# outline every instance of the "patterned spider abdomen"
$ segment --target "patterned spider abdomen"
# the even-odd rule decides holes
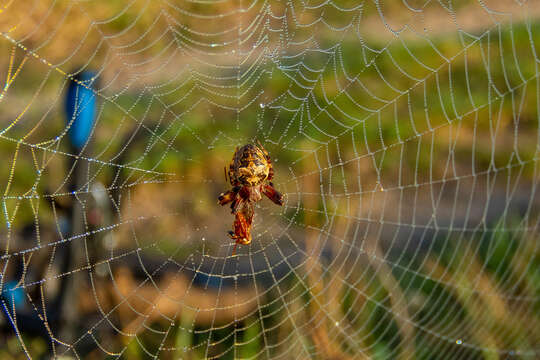
[[[271,165],[267,160],[264,152],[260,148],[253,144],[247,144],[235,151],[230,167],[229,176],[232,184],[234,185],[238,183],[245,186],[255,186],[264,182],[267,178],[269,174]]]

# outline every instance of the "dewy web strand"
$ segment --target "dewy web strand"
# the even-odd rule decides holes
[[[2,107],[19,95],[0,136],[10,160],[8,183],[2,200],[8,228],[0,259],[2,304],[23,351],[28,358],[39,357],[27,338],[32,338],[21,319],[26,315],[9,300],[22,290],[29,311],[47,330],[46,344],[56,356],[84,357],[215,358],[411,358],[431,349],[444,356],[462,358],[489,356],[534,358],[538,350],[519,328],[502,325],[491,313],[506,306],[520,319],[538,317],[531,306],[538,298],[531,279],[538,245],[529,240],[538,234],[537,188],[540,136],[537,117],[540,106],[536,34],[537,10],[531,2],[499,8],[499,1],[461,3],[433,1],[318,3],[259,1],[137,1],[103,4],[101,13],[90,3],[36,3],[7,30],[2,28],[2,42],[11,46],[8,75],[0,101]],[[256,205],[252,244],[230,257],[233,243],[226,235],[233,217],[215,204],[215,194],[229,186],[222,179],[221,167],[227,165],[236,147],[259,139],[272,156],[276,172],[275,185],[286,197],[282,209],[265,200]],[[101,101],[89,153],[66,148],[70,124],[53,137],[41,133],[62,103],[62,89],[48,95],[53,82],[80,85]],[[76,279],[95,310],[89,315],[76,303],[80,317],[90,316],[67,341],[54,327],[51,292],[55,284]],[[82,204],[86,229],[76,234],[49,231],[49,224],[60,230],[64,208],[71,202]],[[82,245],[84,258],[73,269],[40,272],[40,260],[54,270],[63,249]],[[84,69],[93,69],[101,82],[96,89],[74,77]],[[78,163],[89,169],[86,179],[75,189],[68,188]],[[37,234],[19,235],[20,226],[29,217]],[[92,202],[101,202],[101,222],[93,226]],[[23,175],[28,163],[37,174],[29,186]],[[479,73],[486,74],[488,86],[478,95]],[[23,5],[7,5],[0,11],[0,25],[8,22],[1,15]],[[15,279],[12,269],[21,260],[25,275]],[[74,36],[72,47],[61,43],[69,28]],[[74,160],[64,175],[59,163]],[[53,218],[48,213],[51,201],[58,207]],[[469,11],[478,18],[475,25],[464,14]],[[500,310],[500,318],[509,323],[508,311]],[[499,155],[502,148],[512,155]]]

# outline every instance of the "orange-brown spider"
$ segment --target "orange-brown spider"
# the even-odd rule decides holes
[[[272,163],[268,153],[259,142],[258,146],[253,144],[248,144],[236,149],[229,167],[228,173],[225,168],[225,176],[227,181],[227,174],[233,189],[219,195],[218,202],[221,205],[231,203],[231,212],[235,215],[235,219],[233,223],[233,230],[229,232],[229,236],[236,241],[232,254],[235,254],[237,244],[250,244],[251,240],[251,227],[254,214],[253,204],[262,199],[262,193],[278,205],[283,205],[283,196],[273,186],[271,182],[274,174]]]

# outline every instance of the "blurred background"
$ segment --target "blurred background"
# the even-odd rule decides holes
[[[540,4],[534,1],[487,0],[331,1],[131,0],[89,1],[5,1],[0,6],[0,170],[2,220],[0,224],[0,359],[148,359],[537,359],[540,353],[540,173]],[[274,186],[285,195],[284,207],[264,199],[256,205],[252,245],[240,246],[232,257],[233,241],[226,236],[234,220],[228,208],[217,205],[217,196],[231,187],[222,174],[237,146],[258,141],[268,150],[275,168]]]

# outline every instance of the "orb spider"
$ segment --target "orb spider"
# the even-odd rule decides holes
[[[263,194],[277,205],[283,205],[283,195],[276,190],[271,181],[274,175],[272,163],[269,154],[259,142],[258,146],[254,144],[249,144],[245,145],[240,148],[236,147],[228,172],[225,167],[225,177],[227,182],[227,176],[233,188],[219,195],[218,202],[221,206],[230,203],[231,211],[235,216],[232,228],[228,233],[231,239],[236,240],[232,254],[234,256],[238,244],[246,245],[251,243],[251,227],[254,214],[254,203],[261,200]]]

